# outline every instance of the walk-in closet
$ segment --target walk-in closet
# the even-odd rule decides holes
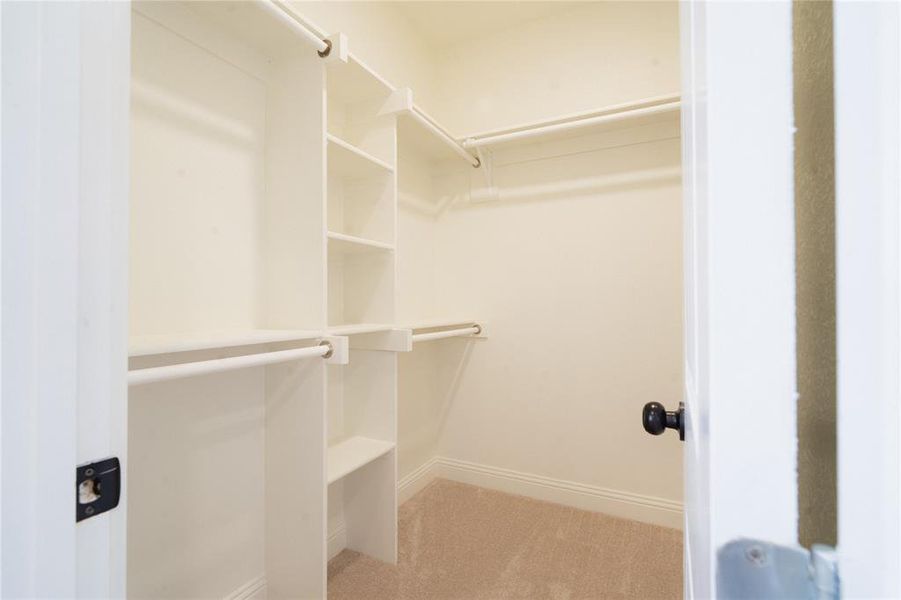
[[[676,406],[683,392],[679,14],[676,2],[305,2],[243,0],[231,2],[133,2],[131,14],[128,415],[127,492],[127,592],[131,598],[657,598],[682,596],[682,452],[677,431],[650,437],[642,427],[642,408],[650,401]]]

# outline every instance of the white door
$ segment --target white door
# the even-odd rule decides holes
[[[76,523],[76,466],[114,456],[125,462],[126,410],[126,294],[129,48],[130,8],[127,3],[52,3],[0,2],[2,57],[2,248],[2,408],[0,412],[1,495],[0,596],[12,598],[125,597],[125,489],[118,508]]]
[[[899,420],[901,345],[901,247],[899,243],[901,188],[901,9],[897,2],[875,3],[839,2],[834,8],[835,129],[836,143],[836,253],[838,508],[839,567],[844,598],[901,598],[901,518]]]
[[[716,586],[717,554],[729,541],[750,537],[779,544],[797,543],[793,151],[791,2],[710,3],[684,2],[681,15],[683,104],[682,134],[684,193],[685,271],[685,585],[686,598],[707,598],[724,595]]]

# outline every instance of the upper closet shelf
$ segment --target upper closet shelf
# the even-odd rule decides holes
[[[328,240],[329,250],[339,253],[346,254],[351,254],[364,253],[376,251],[390,251],[394,249],[393,245],[387,243],[330,231],[328,234]]]
[[[412,89],[403,88],[395,91],[383,107],[382,114],[395,114],[397,118],[398,150],[400,155],[412,153],[431,162],[455,160],[463,160],[474,167],[480,167],[480,159],[474,154],[463,147],[453,136],[413,102]]]
[[[318,330],[282,330],[255,329],[247,330],[175,335],[169,334],[134,336],[129,339],[129,357],[134,357],[243,346],[259,344],[308,340],[321,338],[324,332]]]
[[[387,98],[394,90],[393,86],[383,79],[362,61],[350,52],[346,62],[333,61],[328,64],[327,75],[327,86],[329,98],[341,104],[354,104],[370,100]]]
[[[681,103],[679,94],[669,94],[606,107],[592,111],[568,115],[548,120],[522,124],[514,127],[469,135],[464,138],[462,144],[466,148],[472,150],[484,147],[491,147],[519,142],[557,139],[579,135],[584,135],[592,131],[601,131],[613,125],[628,121],[631,126],[652,123],[679,115]]]
[[[340,177],[354,179],[365,178],[387,173],[395,171],[391,165],[331,134],[327,134],[328,154],[327,158],[329,171]]]
[[[397,325],[382,323],[364,323],[362,324],[354,324],[330,326],[328,329],[330,335],[337,336],[348,336],[389,331],[397,328]]]

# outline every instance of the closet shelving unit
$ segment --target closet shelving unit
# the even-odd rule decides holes
[[[191,471],[173,473],[164,466],[197,451],[191,420],[217,421],[221,405],[260,408],[262,435],[205,471],[203,480],[216,489],[217,509],[254,515],[264,541],[257,552],[271,597],[325,597],[327,557],[344,546],[392,563],[397,554],[397,352],[413,350],[413,342],[453,337],[486,338],[484,321],[450,317],[404,324],[396,318],[397,224],[399,153],[429,168],[451,163],[464,170],[479,165],[474,149],[493,136],[518,134],[502,143],[529,137],[520,132],[550,126],[571,132],[573,121],[603,118],[594,124],[621,120],[628,106],[459,139],[453,137],[412,101],[412,91],[394,88],[351,52],[343,35],[326,36],[281,4],[260,0],[250,3],[133,3],[130,367],[133,371],[331,345],[329,356],[213,372],[135,386],[130,392],[129,595],[159,595],[168,581],[183,578],[182,548],[196,547],[196,538],[230,531],[229,523],[210,522],[203,531],[195,521],[173,518],[162,528],[156,516],[172,501],[166,489],[191,489]],[[654,99],[632,107],[645,119],[673,109]],[[202,513],[210,497],[180,499]],[[234,494],[236,468],[243,474],[243,493]]]

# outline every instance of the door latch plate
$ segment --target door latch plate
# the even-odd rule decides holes
[[[110,458],[76,467],[76,522],[104,513],[116,507],[119,503],[121,487],[121,476],[120,463],[117,457]]]

